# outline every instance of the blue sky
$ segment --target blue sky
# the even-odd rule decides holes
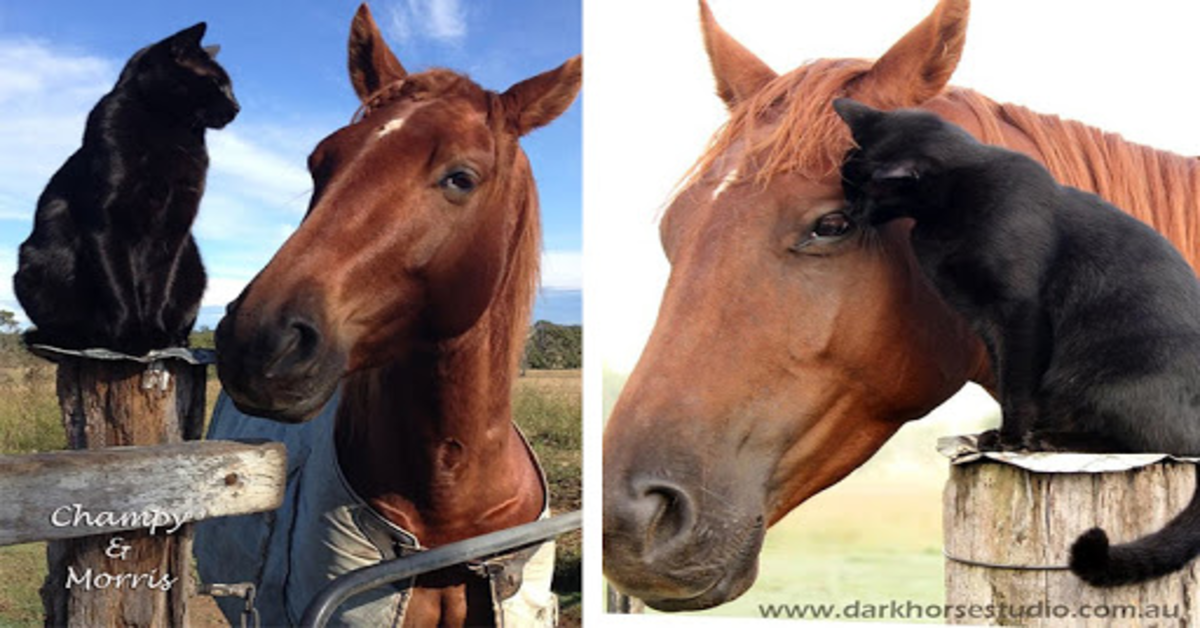
[[[111,88],[122,65],[135,50],[202,20],[209,23],[205,43],[223,46],[218,59],[229,72],[243,111],[226,130],[207,132],[211,162],[206,194],[194,230],[211,280],[198,324],[214,326],[225,306],[264,265],[300,221],[312,188],[304,160],[318,140],[348,122],[358,104],[347,77],[346,40],[357,1],[218,1],[187,3],[126,0],[70,3],[8,2],[0,5],[0,308],[19,311],[11,287],[18,245],[29,235],[37,197],[47,181],[79,144],[88,110]],[[401,62],[412,72],[437,65],[463,71],[486,88],[500,91],[523,79],[556,66],[581,51],[581,22],[579,1],[531,0],[504,3],[466,0],[391,0],[371,2],[372,11]],[[543,285],[534,316],[563,324],[581,321],[581,97],[563,117],[522,140],[539,185],[544,227]]]

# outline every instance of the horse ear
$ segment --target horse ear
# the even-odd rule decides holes
[[[947,84],[961,57],[965,41],[969,10],[969,0],[941,0],[932,13],[905,35],[879,59],[862,79],[861,86],[855,93],[871,100],[886,108],[912,107],[936,96]]]
[[[512,86],[501,95],[511,126],[520,137],[533,130],[549,123],[563,113],[573,102],[581,86],[582,74],[582,57],[575,56],[557,68],[527,79]]]
[[[352,22],[349,40],[349,55],[348,62],[351,81],[354,89],[359,98],[364,101],[382,87],[390,83],[404,78],[408,74],[386,43],[366,3],[362,3],[358,9]]]
[[[216,44],[203,47],[204,52],[211,58],[215,60],[221,49],[220,45]]]
[[[716,82],[717,93],[729,109],[749,98],[778,75],[760,59],[727,33],[715,20],[706,0],[700,0],[700,19],[705,46]]]

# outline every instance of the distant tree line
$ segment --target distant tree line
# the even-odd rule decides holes
[[[531,328],[522,364],[522,368],[539,369],[578,369],[582,367],[582,325],[560,325],[544,321],[537,321]],[[22,347],[19,324],[14,313],[0,308],[0,363],[22,362],[28,359]],[[190,334],[189,343],[192,348],[214,348],[213,330],[205,325]]]
[[[18,366],[29,362],[31,357],[26,354],[22,342],[20,325],[14,312],[0,309],[0,366]]]
[[[538,321],[531,327],[529,339],[526,345],[523,367],[533,369],[578,369],[582,367],[582,325],[559,325],[545,321]]]

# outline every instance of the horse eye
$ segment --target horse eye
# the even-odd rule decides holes
[[[845,213],[839,211],[830,213],[820,217],[815,224],[810,237],[817,238],[835,238],[844,236],[854,229],[854,224]]]
[[[455,170],[446,175],[439,181],[439,185],[446,193],[460,196],[464,196],[475,190],[478,184],[476,176],[470,170]]]

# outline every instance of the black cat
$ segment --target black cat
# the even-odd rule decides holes
[[[985,341],[996,373],[1003,414],[1001,428],[983,441],[985,448],[1200,454],[1200,283],[1183,257],[1157,232],[1094,195],[1059,185],[1039,163],[1019,153],[981,144],[963,130],[925,111],[884,112],[841,98],[833,106],[849,126],[859,148],[851,150],[842,169],[849,219],[874,226],[901,217],[913,218],[912,245],[923,272]],[[1093,585],[1106,586],[1138,582],[1178,570],[1200,553],[1200,492],[1186,509],[1162,530],[1135,542],[1110,548],[1106,534],[1098,528],[1085,533],[1072,547],[1071,570]]]
[[[19,267],[14,279],[15,294],[36,328],[26,333],[26,342],[75,349],[100,347],[140,356],[152,349],[186,345],[207,280],[190,230],[203,190],[208,163],[205,128],[222,128],[240,111],[225,70],[214,61],[215,48],[205,49],[199,45],[207,25],[200,23],[137,52],[127,63],[113,89],[90,111],[82,145],[53,176],[38,201],[33,234],[20,246]]]

